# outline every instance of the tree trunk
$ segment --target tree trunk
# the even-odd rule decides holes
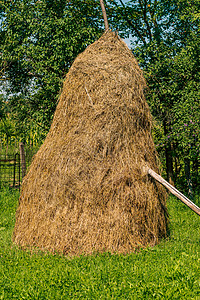
[[[0,146],[1,144],[0,150],[2,153],[2,141],[0,137]]]
[[[171,145],[166,145],[165,148],[166,165],[167,177],[167,181],[172,185],[174,185],[173,167],[173,160],[171,155],[172,149],[171,150]]]
[[[185,176],[186,176],[188,191],[188,196],[191,198],[193,198],[193,190],[191,177],[190,166],[190,160],[189,158],[185,158],[184,161]]]
[[[174,185],[173,167],[173,162],[172,151],[172,147],[170,142],[169,141],[166,145],[165,143],[165,151],[166,165],[167,181],[172,185]],[[168,135],[168,131],[166,121],[163,122],[164,128],[164,133],[166,137]]]
[[[193,185],[194,189],[197,188],[198,188],[199,182],[198,183],[199,174],[199,170],[198,172],[199,166],[199,161],[197,156],[196,156],[193,161],[192,170],[192,174],[194,179],[193,181]]]
[[[22,143],[19,144],[20,152],[20,157],[21,165],[22,177],[22,181],[26,173],[26,164],[25,157],[24,144]]]

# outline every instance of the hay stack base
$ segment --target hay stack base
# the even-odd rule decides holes
[[[161,186],[146,176],[142,176],[141,166],[145,162],[158,173],[158,164],[154,145],[151,135],[151,115],[143,93],[145,82],[136,60],[124,42],[113,32],[107,31],[102,37],[78,56],[67,74],[63,89],[50,130],[42,146],[34,158],[28,173],[24,179],[19,204],[16,215],[16,221],[13,238],[15,243],[23,247],[34,247],[75,255],[106,251],[121,253],[128,253],[138,248],[157,244],[160,238],[166,237],[167,225],[167,217],[165,205],[165,192]]]

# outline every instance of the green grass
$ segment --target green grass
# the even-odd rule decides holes
[[[170,218],[170,229],[171,235],[167,240],[163,240],[158,246],[127,255],[112,255],[108,253],[90,256],[83,256],[71,259],[56,255],[40,253],[31,253],[27,251],[23,251],[14,246],[11,239],[15,220],[15,212],[19,195],[18,191],[3,190],[0,194],[0,299],[71,299],[200,299],[200,260],[199,256],[200,244],[200,217],[193,212],[176,199],[171,197],[168,202],[168,206]],[[200,204],[198,198],[195,203]]]

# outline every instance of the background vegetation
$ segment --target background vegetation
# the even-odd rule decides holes
[[[0,299],[155,299],[200,299],[199,217],[172,196],[168,201],[170,224],[170,236],[161,242],[158,246],[124,256],[105,254],[81,257],[70,259],[54,254],[27,251],[23,251],[12,245],[12,235],[19,192],[15,190],[1,189],[0,194]],[[154,120],[153,137],[163,165],[163,173],[169,181],[184,189],[193,197],[196,204],[200,206],[200,199],[197,195],[200,179],[200,154],[199,150],[200,140],[200,92],[199,36],[200,2],[196,0],[152,0],[124,1],[106,0],[106,7],[110,24],[114,30],[118,30],[121,37],[129,37],[132,42],[132,50],[144,72],[148,85],[147,98]],[[103,24],[99,1],[95,0],[0,0],[0,155],[18,151],[18,142],[23,141],[32,154],[38,149],[48,132],[60,93],[63,81],[66,74],[76,56],[103,33]]]
[[[200,65],[199,61],[200,53],[199,47],[200,43],[199,27],[200,13],[200,2],[196,0],[150,0],[126,1],[106,0],[106,6],[110,26],[115,30],[119,31],[120,36],[125,38],[129,37],[132,42],[132,51],[137,58],[147,80],[148,88],[146,96],[154,118],[153,137],[163,165],[163,173],[169,181],[187,192],[191,197],[199,190],[200,176],[200,83]],[[65,76],[76,56],[103,33],[103,23],[99,0],[36,0],[1,0],[0,5],[0,86],[1,90],[0,103],[0,149],[1,153],[8,151],[8,144],[14,150],[20,141],[33,148],[38,148],[44,139],[49,129]]]

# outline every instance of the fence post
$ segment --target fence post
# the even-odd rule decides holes
[[[20,172],[21,168],[20,163],[20,155],[18,152],[16,156],[18,156],[19,165],[18,168],[19,172],[18,173],[19,178],[18,176],[19,180],[19,191],[20,189]]]
[[[26,173],[26,164],[25,157],[24,144],[22,142],[19,144],[20,154],[21,165],[22,175],[22,182],[23,180],[23,179]]]
[[[16,155],[15,153],[14,160],[14,168],[13,181],[13,188],[15,188],[15,183],[16,179],[15,181],[16,173]]]

